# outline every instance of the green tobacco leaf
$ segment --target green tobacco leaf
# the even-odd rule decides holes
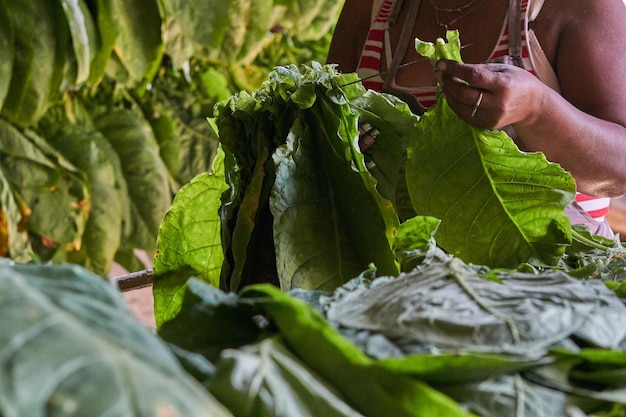
[[[446,30],[446,41],[439,37],[434,43],[423,41],[417,38],[415,40],[415,50],[421,55],[429,58],[433,63],[442,59],[447,59],[461,62],[462,60],[460,52],[461,48],[459,33],[457,30]]]
[[[25,221],[24,215],[21,210],[19,201],[14,194],[13,189],[0,168],[0,257],[7,257],[19,262],[28,262],[30,259],[29,252],[32,252],[29,241],[28,233],[19,226]]]
[[[191,39],[195,44],[204,47],[209,53],[216,54],[220,51],[229,28],[231,13],[235,16],[241,12],[241,9],[231,10],[232,4],[242,3],[242,0],[228,0],[216,2],[211,2],[199,0],[163,0],[165,11],[167,16],[171,16],[177,23],[184,37]]]
[[[296,121],[285,145],[279,148],[274,156],[276,166],[276,180],[271,199],[272,210],[275,220],[274,235],[281,288],[287,290],[298,288],[332,290],[356,276],[373,263],[381,273],[396,274],[397,270],[389,244],[387,225],[382,218],[383,210],[377,204],[375,194],[365,186],[360,172],[355,170],[351,159],[345,157],[349,145],[343,141],[341,119],[322,113],[306,125],[301,119]],[[358,136],[354,114],[351,122],[352,133],[348,138]]]
[[[338,333],[325,319],[309,306],[272,286],[266,285],[255,285],[242,290],[241,298],[253,300],[263,309],[275,325],[288,346],[307,366],[339,390],[356,409],[370,416],[470,416],[471,414],[460,408],[454,401],[420,381],[403,375],[398,375],[378,365],[375,360],[368,357],[353,344]]]
[[[372,90],[360,93],[350,100],[350,104],[359,112],[359,123],[369,123],[381,132],[374,143],[364,154],[376,164],[369,171],[378,181],[376,188],[381,195],[393,203],[401,220],[405,220],[416,215],[411,205],[405,177],[405,173],[408,144],[416,141],[419,137],[415,126],[419,121],[419,116],[413,114],[406,103],[392,95],[376,93]],[[354,84],[351,88],[355,89],[361,84]]]
[[[331,33],[343,5],[345,1],[327,0],[318,0],[317,3],[321,5],[313,19],[308,23],[304,25],[297,25],[294,27],[294,31],[300,39],[306,40],[317,41],[319,40],[328,34]],[[314,8],[310,7],[307,9],[311,10]]]
[[[149,122],[160,149],[160,155],[167,167],[173,177],[177,177],[180,164],[181,144],[181,132],[185,127],[178,125],[172,108],[164,103],[156,99],[156,92],[154,95],[146,94],[138,100],[145,118]]]
[[[116,0],[97,0],[97,11],[96,15],[93,19],[96,28],[99,41],[98,47],[92,60],[90,70],[89,83],[93,85],[98,85],[106,71],[107,64],[112,55],[118,35],[119,24],[116,20],[114,14]]]
[[[60,8],[59,3],[43,0],[29,0],[22,2],[11,2],[8,11],[12,19],[15,30],[15,53],[10,87],[3,104],[2,115],[12,122],[22,127],[26,127],[35,124],[48,108],[50,101],[58,96],[65,63],[66,40],[68,31],[63,21],[57,18]]]
[[[150,127],[141,114],[128,109],[118,109],[94,118],[95,128],[102,133],[111,144],[119,156],[131,201],[131,214],[132,230],[129,236],[124,236],[130,246],[144,249],[150,252],[154,250],[159,229],[161,222],[172,202],[169,171],[160,157],[159,149]]]
[[[476,128],[461,120],[448,106],[441,96],[436,105],[423,115],[417,126],[420,139],[409,146],[406,177],[413,206],[418,214],[436,217],[443,220],[435,239],[445,250],[467,262],[495,267],[513,267],[530,260],[556,265],[571,240],[571,226],[564,212],[564,207],[572,201],[575,193],[575,183],[571,176],[558,165],[548,162],[542,153],[527,154],[520,151],[512,140],[505,133]]]
[[[262,341],[257,344],[237,349],[224,350],[216,364],[216,371],[209,384],[209,390],[236,415],[249,415],[271,417],[276,416],[276,410],[281,410],[285,416],[312,417],[363,417],[363,415],[352,409],[337,390],[309,369],[287,348],[281,338],[277,336]]]
[[[216,158],[212,173],[201,174],[179,190],[168,212],[163,220],[158,236],[154,261],[154,283],[153,287],[155,315],[157,326],[175,316],[180,308],[186,280],[192,275],[219,288],[221,268],[224,256],[221,243],[219,209],[221,201],[220,196],[227,188],[224,176],[223,163],[223,153],[220,152]]]
[[[120,181],[122,170],[118,155],[102,134],[90,128],[77,125],[70,125],[66,120],[65,127],[61,133],[48,136],[47,140],[62,154],[76,166],[86,173],[92,196],[87,223],[85,229],[80,250],[67,256],[67,261],[85,266],[97,274],[104,275],[109,272],[122,238],[123,231],[123,223],[129,219],[129,199],[125,181]]]
[[[171,319],[158,328],[159,335],[166,341],[187,351],[201,354],[213,362],[218,359],[221,351],[228,348],[236,348],[253,343],[258,340],[261,333],[261,329],[253,317],[256,313],[249,303],[242,303],[236,294],[224,292],[205,282],[192,277],[184,289],[184,294],[180,311]]]
[[[90,78],[91,66],[92,61],[99,47],[99,42],[97,30],[86,3],[81,0],[60,0],[71,34],[73,50],[77,67],[76,84],[80,84]]]
[[[424,114],[417,125],[419,140],[409,146],[406,177],[412,204],[417,214],[437,217],[443,221],[436,235],[437,243],[448,252],[470,263],[513,268],[522,263],[531,262],[555,265],[560,259],[572,239],[571,225],[563,209],[574,200],[575,183],[572,177],[557,164],[549,163],[542,153],[523,153],[506,133],[473,127],[461,119],[451,110],[443,96],[439,96],[436,104]],[[458,31],[447,31],[448,44],[440,38],[433,44],[416,39],[416,50],[433,61],[444,58],[461,61]]]
[[[498,375],[475,383],[457,384],[438,386],[441,390],[459,403],[462,407],[483,417],[500,417],[504,416],[521,417],[570,416],[576,415],[571,410],[576,409],[573,405],[568,403],[568,399],[564,393],[529,381],[517,374],[510,375]],[[570,402],[580,403],[580,401],[570,399]]]
[[[247,30],[249,21],[258,17],[250,15],[251,9],[251,0],[229,0],[223,3],[229,3],[228,20],[228,28],[224,33],[224,37],[221,45],[220,54],[220,59],[226,62],[231,62],[236,63],[236,58],[239,54],[246,40]],[[271,22],[265,21],[264,23],[268,24]],[[209,50],[209,53],[213,52]]]
[[[449,352],[415,354],[398,357],[380,358],[379,365],[397,373],[412,376],[435,386],[452,385],[480,381],[493,375],[510,374],[553,361],[549,359],[530,360],[523,356],[467,352]]]
[[[7,0],[0,0],[0,52],[2,50],[3,58],[0,62],[0,109],[2,109],[4,100],[9,90],[12,77],[15,52],[15,30],[13,26],[12,16],[9,9],[6,4]]]
[[[85,175],[54,149],[43,139],[32,132],[22,133],[12,126],[0,120],[0,158],[2,162],[0,166],[9,182],[17,189],[32,212],[28,220],[28,230],[36,238],[34,243],[39,245],[38,249],[51,252],[41,257],[49,259],[58,249],[60,255],[66,250],[71,251],[79,249],[87,220],[90,201],[90,193]]]
[[[429,266],[397,278],[381,279],[367,285],[347,287],[330,298],[324,307],[329,320],[349,329],[368,330],[407,346],[406,354],[427,349],[511,354],[532,359],[541,358],[551,346],[572,336],[603,348],[616,348],[626,334],[617,318],[626,313],[623,303],[599,281],[581,282],[560,271],[554,271],[537,274],[511,272],[498,274],[499,282],[483,278],[479,269],[464,264],[458,259],[452,259],[443,264]]]
[[[278,278],[285,289],[301,286],[308,288],[333,288],[368,268],[371,263],[387,274],[398,273],[389,243],[398,228],[398,218],[391,203],[380,196],[376,188],[376,181],[365,168],[364,158],[356,144],[358,118],[338,83],[335,68],[314,63],[311,67],[294,65],[276,67],[262,87],[250,94],[244,91],[215,106],[214,120],[223,147],[234,159],[227,172],[231,193],[223,204],[222,231],[228,238],[223,238],[227,271],[234,271],[232,282],[223,279],[231,290],[255,282],[267,282],[273,277]],[[272,159],[268,165],[265,161],[268,151]],[[271,261],[279,272],[272,274]]]
[[[245,38],[242,43],[241,48],[233,63],[250,64],[259,54],[266,45],[272,40],[272,36],[268,36],[269,31],[271,30],[278,20],[275,11],[276,8],[273,1],[261,0],[250,0],[247,15],[245,31]]]
[[[12,64],[11,77],[1,82],[10,82],[8,92],[5,93],[5,99],[2,109],[2,115],[12,120],[16,120],[18,111],[21,106],[25,96],[33,69],[34,63],[34,43],[36,27],[35,20],[35,14],[33,0],[27,0],[18,2],[5,0],[7,5],[2,5],[12,23],[14,31],[13,38],[15,43],[8,51],[14,53],[7,55],[7,59],[12,56],[11,66]],[[3,59],[3,66],[7,65],[6,61]]]
[[[49,415],[54,416],[80,415],[99,416],[121,415],[130,416],[151,416],[170,415],[194,417],[205,416],[232,416],[229,412],[182,368],[165,343],[158,338],[135,317],[116,288],[90,272],[75,266],[29,266],[0,262],[0,312],[6,321],[0,330],[0,412],[5,417]]]
[[[435,240],[434,235],[440,224],[440,220],[433,217],[423,216],[415,216],[405,221],[401,224],[397,234],[393,242],[393,249],[396,259],[400,263],[402,272],[412,272],[416,267],[444,262],[452,256],[440,249]]]
[[[327,5],[325,0],[294,0],[289,2],[289,4],[284,14],[281,19],[281,23],[287,28],[299,31],[304,32],[309,28],[316,18],[322,14],[323,10],[331,6]],[[332,8],[336,7],[341,2],[333,2]],[[320,36],[319,32],[317,35]]]
[[[163,46],[161,34],[161,18],[158,3],[152,0],[115,0],[111,5],[111,19],[117,23],[117,37],[115,43],[114,51],[120,62],[128,73],[132,82],[142,87],[152,80],[161,64],[163,53]]]

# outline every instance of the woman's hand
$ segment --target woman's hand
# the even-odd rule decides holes
[[[487,64],[465,64],[447,60],[441,60],[435,64],[435,76],[450,107],[463,119],[473,125],[484,128],[497,129],[520,122],[531,123],[541,109],[542,105],[542,99],[546,86],[533,75],[527,71],[512,65],[491,63]]]
[[[359,126],[359,142],[358,140],[359,147],[362,153],[371,147],[374,143],[379,133],[379,130],[375,128],[369,123],[365,123]]]

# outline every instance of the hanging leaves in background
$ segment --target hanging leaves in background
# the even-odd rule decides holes
[[[2,190],[15,196],[2,199],[0,213],[6,213],[0,241],[13,242],[13,250],[4,249],[5,254],[22,260],[18,243],[26,236],[35,243],[32,249],[36,258],[78,262],[100,273],[107,273],[112,257],[134,271],[144,266],[135,255],[135,249],[154,251],[158,227],[178,189],[199,174],[208,171],[217,149],[217,137],[206,121],[214,104],[242,88],[257,88],[278,61],[285,58],[290,63],[310,62],[313,57],[323,61],[330,33],[319,33],[296,45],[300,28],[287,24],[305,10],[293,2],[248,0],[165,0],[0,0],[0,117],[3,124],[0,140],[5,149],[10,142],[14,149],[51,159],[44,164],[37,156],[29,155],[38,168],[29,174],[25,168],[18,174],[3,163],[4,178],[11,186]],[[42,189],[16,177],[42,172],[52,175]],[[328,11],[317,18],[332,27],[337,16]],[[76,97],[88,103],[82,114],[76,114]],[[111,147],[115,152],[108,166],[101,158]],[[309,2],[320,12],[328,0]],[[294,30],[272,30],[280,22]],[[59,155],[50,155],[49,140]],[[93,151],[81,162],[79,153]],[[127,193],[114,189],[127,183]],[[106,212],[106,200],[116,199]],[[43,207],[55,214],[43,217]],[[30,209],[32,214],[27,223],[23,218]],[[23,208],[19,216],[15,210],[16,204]],[[331,7],[338,12],[341,1]],[[69,135],[64,145],[62,135]]]
[[[3,53],[3,58],[0,62],[0,109],[2,109],[4,100],[8,92],[10,85],[10,81],[12,77],[14,56],[15,52],[15,31],[13,24],[12,17],[9,10],[6,5],[6,0],[0,0],[0,49]]]
[[[32,237],[32,242],[48,260],[53,256],[58,248],[76,250],[80,249],[82,236],[84,232],[90,206],[91,198],[86,176],[54,149],[42,138],[31,132],[24,134],[4,121],[0,120],[0,133],[2,137],[0,144],[0,169],[30,209],[31,213],[28,219],[28,229]]]
[[[129,200],[127,184],[116,173],[121,171],[121,163],[117,154],[111,145],[102,134],[94,129],[79,125],[70,125],[57,134],[47,136],[48,140],[77,167],[86,173],[91,191],[91,205],[81,248],[77,251],[68,253],[67,261],[78,264],[83,264],[98,274],[104,275],[109,271],[122,240],[124,228],[124,223],[130,223]]]

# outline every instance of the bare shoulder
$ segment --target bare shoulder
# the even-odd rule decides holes
[[[563,95],[576,106],[592,114],[621,123],[626,122],[623,110],[626,105],[626,54],[621,53],[626,42],[626,8],[622,0],[545,0],[544,6],[537,19],[537,35],[556,71]]]
[[[608,29],[614,31],[623,31],[626,26],[626,7],[623,0],[546,0],[537,20],[541,24],[554,26],[556,30],[560,29],[565,30],[569,28],[596,30]]]
[[[370,28],[373,0],[345,0],[343,7],[335,28],[328,55],[327,62],[339,64],[340,71],[351,72],[355,70],[360,53]]]

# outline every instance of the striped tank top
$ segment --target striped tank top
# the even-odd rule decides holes
[[[386,51],[386,62],[392,62],[390,42],[387,35],[389,27],[389,18],[397,0],[379,0],[374,2],[374,7],[370,29],[364,45],[356,72],[363,80],[362,84],[365,88],[379,91],[383,90],[384,80],[380,75],[381,70],[381,54]],[[520,54],[523,67],[538,77],[545,83],[558,91],[558,81],[532,31],[527,30],[528,22],[536,17],[543,4],[543,0],[521,0],[520,24],[521,28],[521,47]],[[604,222],[609,210],[610,198],[589,196],[578,192],[575,198],[576,203],[596,222],[600,223]],[[427,109],[436,103],[436,86],[412,88],[398,85],[392,79],[391,84],[394,90],[413,95],[420,106]],[[509,55],[509,28],[505,17],[498,41],[490,55],[489,61],[497,62],[502,60]]]

